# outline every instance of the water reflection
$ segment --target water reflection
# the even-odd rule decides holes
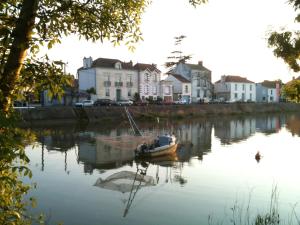
[[[290,131],[298,135],[300,134],[300,116],[292,115],[293,116],[279,115],[262,115],[255,117],[226,117],[221,119],[215,118],[215,119],[178,122],[168,123],[167,130],[164,123],[157,125],[142,124],[142,130],[146,135],[144,139],[140,139],[131,135],[128,127],[108,128],[82,126],[78,130],[78,126],[68,127],[57,127],[43,130],[39,129],[35,129],[38,134],[38,140],[42,146],[41,157],[41,170],[43,171],[45,167],[44,151],[53,152],[60,152],[64,153],[64,157],[65,165],[64,169],[67,173],[67,159],[69,150],[78,147],[77,157],[78,163],[84,163],[84,173],[92,173],[96,169],[99,171],[121,167],[125,165],[133,166],[134,156],[134,148],[140,143],[149,140],[159,134],[168,131],[174,132],[178,139],[180,144],[176,155],[166,160],[152,159],[152,163],[156,163],[160,164],[174,162],[178,161],[183,162],[188,162],[192,157],[202,161],[204,155],[210,152],[211,148],[212,131],[214,127],[214,135],[219,138],[222,144],[231,144],[248,138],[256,132],[260,132],[267,134],[278,132],[285,123]]]
[[[188,121],[160,121],[160,124],[145,123],[137,122],[145,134],[144,139],[131,136],[128,124],[124,124],[108,127],[94,126],[90,124],[84,126],[58,127],[43,129],[35,128],[42,151],[31,153],[33,165],[38,165],[34,175],[41,187],[39,195],[47,210],[52,207],[55,212],[55,217],[69,224],[138,224],[154,219],[147,217],[149,211],[155,215],[160,215],[162,211],[165,224],[174,224],[167,215],[171,215],[178,220],[178,224],[184,224],[174,212],[184,204],[186,218],[193,218],[193,223],[185,224],[204,224],[200,216],[195,219],[195,215],[200,212],[206,216],[210,213],[205,211],[217,208],[222,208],[233,201],[236,188],[241,188],[242,184],[259,185],[270,177],[281,175],[276,158],[276,149],[270,149],[268,141],[274,142],[274,137],[279,140],[276,135],[269,135],[280,131],[284,126],[294,134],[300,135],[300,115],[262,115],[245,117],[235,116],[218,118],[200,119]],[[174,132],[180,142],[180,146],[176,154],[140,161],[136,160],[134,156],[134,149],[140,142],[166,132]],[[282,184],[291,184],[286,179],[285,173],[282,177]],[[72,210],[73,217],[71,213],[61,214],[65,209]],[[288,133],[284,128],[279,134],[284,136]],[[78,215],[82,212],[87,215],[82,218]],[[76,202],[80,202],[85,207],[77,206]],[[261,156],[255,156],[259,149]],[[239,143],[229,147],[223,145],[230,145],[234,143]],[[56,204],[64,198],[64,203]],[[144,224],[160,224],[154,222]],[[252,136],[247,142],[245,140]]]

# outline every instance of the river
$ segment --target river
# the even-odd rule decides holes
[[[300,199],[300,181],[299,177],[300,165],[300,114],[264,114],[256,116],[245,116],[217,117],[193,120],[163,121],[152,123],[137,123],[146,137],[142,138],[133,136],[128,123],[106,125],[96,124],[79,124],[30,128],[38,135],[36,143],[25,148],[30,161],[29,166],[33,173],[32,179],[26,182],[36,182],[37,187],[29,192],[28,197],[35,196],[38,206],[31,213],[44,213],[47,224],[57,224],[61,222],[66,225],[101,224],[110,225],[125,224],[136,225],[141,224],[145,225],[220,224],[233,224],[230,220],[241,216],[243,220],[254,217],[259,213],[269,212],[272,191],[277,190],[278,196],[278,208],[281,219],[288,220],[294,212],[300,216],[300,208],[296,205]],[[159,134],[173,131],[180,142],[176,155],[157,158],[145,161],[135,160],[133,150],[136,145]],[[261,155],[260,160],[254,158],[258,151]]]

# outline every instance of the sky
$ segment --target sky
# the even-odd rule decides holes
[[[76,76],[77,69],[81,67],[83,57],[102,58],[113,58],[128,61],[157,64],[159,69],[164,73],[166,70],[163,65],[166,61],[171,51],[175,50],[174,41],[175,36],[184,35],[188,37],[182,42],[181,50],[186,54],[191,54],[192,58],[188,63],[196,63],[202,60],[204,66],[212,71],[212,82],[217,81],[223,75],[239,75],[255,82],[266,80],[282,79],[285,83],[296,76],[281,59],[276,58],[267,43],[267,33],[271,30],[277,30],[285,26],[295,28],[293,22],[296,14],[291,6],[287,4],[287,0],[211,0],[206,4],[195,7],[189,5],[188,0],[152,0],[152,4],[148,7],[143,15],[141,27],[144,41],[137,43],[135,52],[130,52],[124,43],[119,46],[115,47],[108,41],[93,43],[89,41],[81,40],[74,36],[64,38],[61,44],[48,51],[48,55],[54,60],[62,60],[67,63],[67,72]]]

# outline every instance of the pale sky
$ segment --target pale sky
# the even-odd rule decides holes
[[[281,79],[285,82],[292,79],[292,76],[296,76],[281,59],[277,59],[267,45],[266,34],[270,29],[278,29],[283,26],[290,26],[294,19],[295,13],[292,7],[287,4],[287,0],[210,0],[207,4],[198,6],[196,9],[188,4],[188,0],[153,0],[143,17],[141,28],[144,40],[136,45],[136,50],[132,54],[124,44],[115,48],[108,41],[92,43],[72,37],[65,38],[61,45],[56,46],[47,53],[54,60],[62,60],[68,63],[67,71],[75,75],[78,68],[82,66],[82,57],[103,58],[115,58],[124,61],[129,61],[145,63],[156,63],[162,72],[167,72],[163,65],[171,51],[175,50],[174,41],[174,36],[186,35],[187,37],[182,44],[182,51],[193,56],[189,63],[197,63],[200,59],[206,67],[212,71],[212,81],[214,82],[219,79],[221,75],[239,75],[245,77],[254,82],[260,82],[264,80],[270,80]]]

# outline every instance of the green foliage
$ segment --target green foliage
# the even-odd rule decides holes
[[[85,91],[89,94],[94,94],[95,96],[96,92],[96,91],[94,87],[92,87],[88,89]]]
[[[134,102],[138,102],[141,101],[139,93],[135,92],[137,93],[134,93],[133,100]]]
[[[170,60],[166,62],[165,65],[166,68],[170,68],[178,64],[179,63],[184,63],[189,60],[191,59],[191,55],[183,55],[183,53],[180,49],[182,42],[186,37],[187,36],[181,35],[180,36],[174,37],[175,41],[174,45],[177,46],[179,46],[179,50],[176,50],[171,52],[171,56],[167,57],[168,60]]]
[[[283,94],[287,100],[298,103],[300,102],[300,80],[298,79],[294,79],[283,86],[282,90]]]
[[[283,59],[285,63],[287,63],[291,69],[295,72],[299,72],[300,70],[299,60],[300,54],[300,32],[298,31],[290,31],[282,30],[278,32],[276,31],[271,32],[269,37],[268,40],[269,47],[273,48],[273,51],[275,56]],[[289,0],[289,3],[293,6],[296,11],[299,10],[300,6],[300,1],[298,0]],[[300,14],[298,14],[295,19],[295,22],[300,22]]]
[[[9,118],[1,112],[0,114],[0,121],[1,125],[0,132],[0,188],[1,192],[0,199],[0,224],[31,224],[32,219],[26,212],[26,208],[35,205],[35,200],[31,197],[28,202],[23,199],[25,193],[27,194],[31,186],[23,183],[19,178],[23,176],[32,176],[31,171],[26,166],[29,160],[25,153],[24,148],[25,145],[34,141],[34,137],[31,132],[15,128],[15,124],[18,118],[14,113]]]

